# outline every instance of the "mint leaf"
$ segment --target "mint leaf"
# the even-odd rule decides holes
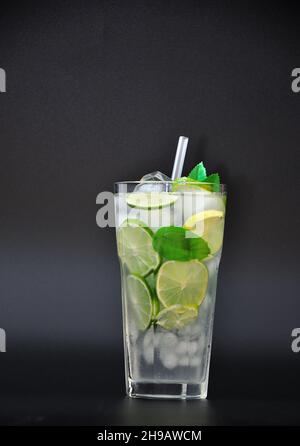
[[[194,167],[190,173],[189,172],[188,178],[190,178],[197,181],[205,181],[206,177],[206,170],[203,164],[203,162],[201,162]]]
[[[206,241],[200,237],[199,237],[182,227],[169,226],[160,228],[153,236],[153,247],[164,259],[184,261],[195,259],[201,260],[209,256],[210,250]]]
[[[207,183],[211,183],[204,188],[206,188],[211,191],[214,192],[220,192],[221,188],[220,187],[220,178],[218,174],[216,173],[211,174],[207,177],[206,169],[204,166],[203,161],[195,166],[189,174],[187,178],[183,177],[182,180],[189,181],[195,181]]]
[[[215,192],[220,192],[220,179],[219,174],[215,173],[214,173],[210,175],[205,179],[205,182],[210,183],[211,183],[212,187],[212,191]]]

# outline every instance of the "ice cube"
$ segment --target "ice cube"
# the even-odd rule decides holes
[[[146,349],[149,347],[152,347],[153,349],[154,339],[154,334],[152,330],[148,330],[150,331],[147,331],[144,337],[143,342],[143,348]]]
[[[187,191],[182,193],[181,207],[182,206],[183,221],[185,221],[190,217],[203,211],[204,209],[204,193],[198,191],[192,192]]]
[[[219,193],[209,192],[204,190],[202,191],[196,190],[194,191],[187,191],[183,192],[182,197],[182,208],[184,219],[185,221],[193,215],[209,210],[215,210],[225,212],[225,206],[222,195]],[[202,230],[199,226],[198,231]],[[201,223],[199,221],[198,225]]]
[[[193,355],[197,352],[198,348],[198,343],[194,341],[192,342],[190,342],[188,346],[188,350],[191,355]]]
[[[189,357],[185,356],[184,356],[180,358],[178,364],[181,366],[185,367],[189,365]]]
[[[171,181],[171,178],[159,171],[154,171],[154,172],[147,174],[142,177],[140,181]]]
[[[145,361],[149,364],[153,363],[154,359],[154,352],[157,347],[160,343],[160,333],[156,333],[153,329],[153,328],[148,330],[144,336],[142,346],[143,354]]]
[[[191,324],[189,324],[187,325],[180,330],[180,336],[184,338],[189,338],[191,334]]]
[[[171,181],[170,177],[169,177],[161,172],[157,171],[150,173],[143,176],[140,181],[141,183],[146,182],[167,182]],[[162,192],[167,190],[165,184],[150,184],[144,183],[146,184],[139,184],[135,187],[135,191],[142,192]]]
[[[188,351],[188,342],[182,341],[180,341],[177,346],[176,349],[176,353],[179,355],[183,355],[187,353]]]
[[[181,328],[180,335],[181,336],[189,342],[191,339],[195,339],[196,338],[200,335],[201,327],[199,324],[199,323],[198,319],[197,321],[188,325],[182,329]],[[202,308],[202,303],[200,308]]]
[[[222,195],[219,193],[205,193],[207,194],[203,194],[203,210],[216,210],[220,211],[225,212],[225,206]]]
[[[175,352],[178,341],[176,335],[172,333],[164,333],[166,334],[161,334],[160,341],[159,345],[158,346],[160,353],[160,355],[162,362],[165,357],[172,352]]]
[[[178,363],[176,355],[173,353],[169,353],[165,355],[161,355],[161,361],[164,366],[169,369],[172,369],[176,367]]]
[[[144,358],[147,363],[148,364],[152,364],[154,361],[154,351],[153,346],[148,346],[148,347],[144,349],[143,354]]]
[[[177,336],[173,333],[170,332],[165,334],[161,337],[161,347],[169,349],[173,349],[177,344],[178,340],[177,341]]]

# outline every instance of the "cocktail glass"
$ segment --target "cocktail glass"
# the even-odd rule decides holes
[[[206,398],[207,394],[218,271],[222,248],[226,198],[226,185],[220,185],[218,193],[214,191],[213,186],[207,183],[166,181],[160,183],[159,193],[155,182],[148,182],[147,193],[143,192],[140,182],[120,182],[115,184],[115,211],[118,254],[120,258],[126,383],[127,394],[131,397],[192,399],[193,398]],[[154,192],[149,192],[152,183]]]

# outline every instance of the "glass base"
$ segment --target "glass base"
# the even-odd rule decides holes
[[[207,396],[207,382],[199,383],[179,383],[153,382],[147,381],[139,382],[129,379],[128,384],[127,392],[129,397],[136,398],[166,399],[177,399],[181,400],[192,399],[205,399]]]

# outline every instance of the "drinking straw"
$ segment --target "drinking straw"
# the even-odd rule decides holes
[[[181,177],[184,162],[189,138],[184,136],[180,136],[178,142],[173,168],[171,179],[174,180],[177,178]]]

